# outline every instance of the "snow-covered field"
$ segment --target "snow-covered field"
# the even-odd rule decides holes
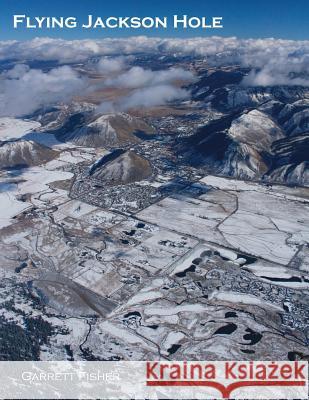
[[[4,185],[9,185],[9,191],[5,186],[3,191],[0,195],[1,202],[0,213],[0,220],[1,228],[9,225],[13,223],[12,218],[15,217],[25,210],[32,207],[31,196],[43,193],[49,188],[49,184],[55,181],[59,181],[69,179],[73,176],[71,173],[60,171],[49,171],[42,167],[31,167],[33,168],[26,169],[20,172],[18,178],[12,179],[10,177],[6,177],[3,181]],[[27,195],[30,200],[19,200],[23,195]]]
[[[40,127],[40,123],[34,121],[11,118],[3,117],[0,120],[0,141],[13,140],[22,138],[22,137]]]
[[[280,264],[287,265],[296,253],[299,247],[309,241],[309,200],[285,195],[280,186],[270,188],[257,184],[212,176],[208,176],[199,182],[208,186],[206,192],[197,198],[191,198],[184,196],[177,196],[177,198],[166,198],[140,212],[138,217],[146,221],[156,223],[160,226],[188,234],[211,243],[215,243],[242,252],[260,257]]]

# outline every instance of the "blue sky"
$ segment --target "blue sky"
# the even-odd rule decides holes
[[[145,34],[151,36],[166,36],[171,37],[212,35],[233,36],[248,38],[271,37],[289,39],[309,39],[309,0],[181,0],[155,0],[151,2],[147,0],[108,0],[0,0],[1,9],[0,14],[0,40],[15,39],[24,40],[39,36],[61,37],[70,39],[77,38],[96,38],[124,36],[135,34]],[[166,16],[170,17],[174,14],[181,15],[185,14],[193,16],[223,16],[224,29],[208,31],[200,29],[182,30],[166,29],[158,30],[126,30],[120,29],[104,30],[100,29],[94,30],[66,29],[48,30],[13,29],[13,14],[26,14],[30,16],[75,16],[83,22],[88,14],[105,17],[110,16]]]

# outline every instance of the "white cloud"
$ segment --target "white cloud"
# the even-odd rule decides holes
[[[87,84],[86,80],[82,78],[69,66],[64,66],[53,69],[46,73],[40,70],[31,69],[26,65],[16,65],[13,69],[1,74],[0,79],[0,116],[24,116],[33,112],[42,107],[50,106],[63,101],[68,101],[75,95],[86,88]]]
[[[301,86],[305,87],[309,86],[309,77],[304,78],[298,77],[294,77],[290,75],[288,70],[284,73],[279,73],[275,70],[270,70],[268,66],[259,70],[253,70],[243,79],[242,84],[245,86],[249,86],[253,87],[260,86],[276,86],[280,85],[289,86]]]
[[[98,112],[105,112],[124,111],[131,108],[142,107],[152,107],[166,104],[171,101],[186,99],[189,95],[188,91],[176,85],[180,82],[192,82],[195,78],[192,72],[179,68],[172,68],[164,70],[151,70],[135,66],[114,78],[108,79],[104,82],[104,85],[119,88],[131,89],[129,93],[114,102],[103,102],[98,108]]]
[[[102,57],[99,61],[96,66],[97,71],[104,74],[104,73],[108,74],[109,73],[118,72],[124,69],[126,64],[126,58],[124,57]]]
[[[270,55],[268,51],[265,50],[265,54],[257,54],[257,58],[254,63],[251,62],[254,68],[244,79],[242,83],[249,86],[265,86],[290,85],[309,86],[309,54],[302,52],[292,52],[288,53],[282,49],[277,51],[277,54]]]
[[[156,106],[163,105],[171,101],[184,99],[188,97],[189,94],[186,90],[166,84],[165,85],[161,85],[142,88],[135,91],[121,101],[121,107],[124,109],[128,109],[136,107],[151,107]]]
[[[179,68],[172,68],[164,70],[155,71],[136,66],[128,71],[122,74],[115,78],[109,79],[105,82],[105,85],[108,86],[128,88],[136,88],[176,82],[177,80],[186,81],[192,81],[194,78],[193,74],[189,71]]]
[[[0,116],[25,116],[42,107],[47,107],[57,103],[69,101],[72,97],[86,90],[88,81],[69,66],[63,66],[52,69],[48,72],[37,69],[32,69],[26,64],[17,64],[14,68],[0,74]],[[99,107],[100,111],[125,110],[135,107],[148,107],[165,104],[170,101],[187,98],[187,91],[174,85],[178,81],[192,81],[195,77],[190,71],[186,71],[180,68],[174,68],[156,71],[148,70],[138,67],[134,67],[125,72],[120,74],[114,78],[106,81],[106,85],[114,85],[118,88],[131,88],[130,92],[113,103],[105,102]],[[123,59],[118,57],[101,63],[101,67],[107,71],[117,73],[123,66]]]
[[[27,65],[23,64],[16,64],[12,69],[2,74],[2,77],[12,79],[18,79],[20,78],[27,73],[30,69],[31,68]]]
[[[145,108],[164,105],[172,101],[179,100],[183,100],[189,97],[189,93],[187,90],[176,87],[169,84],[162,84],[162,85],[146,87],[137,89],[128,95],[121,98],[114,102],[104,102],[97,108],[97,112],[106,113],[113,112],[126,111],[133,108]]]

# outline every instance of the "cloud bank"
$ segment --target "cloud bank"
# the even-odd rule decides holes
[[[60,65],[98,60],[95,64],[98,72],[114,75],[105,81],[105,86],[114,86],[130,89],[130,94],[120,99],[115,104],[105,103],[100,107],[123,109],[134,107],[161,105],[173,100],[186,98],[189,93],[173,84],[178,80],[191,80],[190,72],[177,68],[161,71],[153,71],[134,66],[126,72],[129,56],[144,53],[160,57],[165,55],[175,57],[191,56],[204,59],[209,66],[238,65],[251,70],[241,83],[246,86],[262,86],[295,85],[309,87],[309,41],[298,41],[274,39],[244,39],[216,37],[180,39],[137,37],[119,39],[81,40],[70,41],[61,39],[39,38],[24,42],[12,41],[0,41],[0,61],[13,60],[20,63],[10,70],[0,74],[0,116],[26,116],[41,107],[46,107],[62,101],[67,101],[87,87],[86,81],[70,66],[66,65],[44,72],[38,69],[30,69],[25,63],[32,61],[57,61]]]
[[[125,111],[131,108],[151,107],[164,105],[171,101],[182,100],[189,97],[189,92],[181,87],[177,86],[177,82],[188,83],[193,81],[195,77],[191,72],[180,68],[173,68],[155,71],[135,66],[113,78],[106,80],[104,84],[107,87],[112,87],[128,89],[132,89],[129,94],[122,97],[114,102],[103,102],[98,108],[97,112],[106,112]]]
[[[106,113],[124,111],[135,108],[145,108],[165,105],[169,102],[177,100],[183,100],[189,97],[189,92],[183,89],[175,87],[171,85],[157,85],[159,86],[142,88],[134,91],[128,95],[121,98],[114,102],[104,102],[98,106],[97,111],[99,113]]]
[[[235,37],[225,38],[221,37],[193,38],[182,39],[178,38],[150,38],[141,36],[118,39],[105,38],[100,40],[76,40],[70,41],[61,39],[39,38],[24,42],[12,41],[0,41],[0,60],[10,59],[21,60],[32,60],[57,61],[61,63],[67,63],[82,62],[94,57],[129,55],[142,53],[164,55],[188,56],[203,57],[211,65],[222,65],[237,64],[243,67],[248,67],[255,71],[243,83],[249,85],[278,85],[285,84],[290,85],[294,84],[309,85],[309,41],[300,41],[273,39],[239,39]],[[114,68],[120,68],[119,61],[115,62],[103,60],[101,64],[103,69]]]
[[[50,106],[59,102],[67,101],[87,87],[87,83],[85,79],[80,77],[70,66],[64,66],[53,69],[46,73],[41,70],[31,69],[26,64],[19,64],[12,69],[0,75],[0,116],[10,116],[19,117],[28,115],[40,108]]]
[[[171,68],[166,70],[152,71],[154,70],[145,69],[141,67],[135,66],[126,72],[116,77],[117,78],[108,79],[105,83],[106,86],[126,88],[136,88],[148,86],[152,86],[172,83],[178,81],[192,81],[194,78],[193,74],[189,71],[185,70],[181,68]]]
[[[117,72],[118,72],[124,69],[126,64],[126,58],[124,57],[102,57],[99,61],[96,66],[97,71],[101,73],[106,74]]]
[[[48,107],[58,103],[70,101],[72,97],[88,89],[88,82],[86,78],[82,77],[70,66],[63,66],[44,72],[39,69],[31,69],[27,64],[17,64],[11,69],[0,74],[0,116],[8,116],[21,117],[26,116],[43,107]],[[100,60],[97,65],[97,69],[113,75],[114,77],[105,80],[103,86],[131,89],[128,94],[113,102],[104,102],[97,109],[102,112],[121,111],[136,107],[150,107],[165,104],[170,101],[184,99],[190,95],[187,91],[176,86],[175,82],[190,82],[195,78],[191,72],[178,68],[174,68],[158,71],[154,71],[137,67],[133,67],[126,71],[122,71],[125,66],[123,57],[105,58]]]

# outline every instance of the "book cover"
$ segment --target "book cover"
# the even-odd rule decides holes
[[[309,4],[307,0],[213,1],[143,1],[55,0],[51,2],[35,0],[0,0],[0,371],[0,399],[222,399],[308,399],[309,315],[309,169]]]

